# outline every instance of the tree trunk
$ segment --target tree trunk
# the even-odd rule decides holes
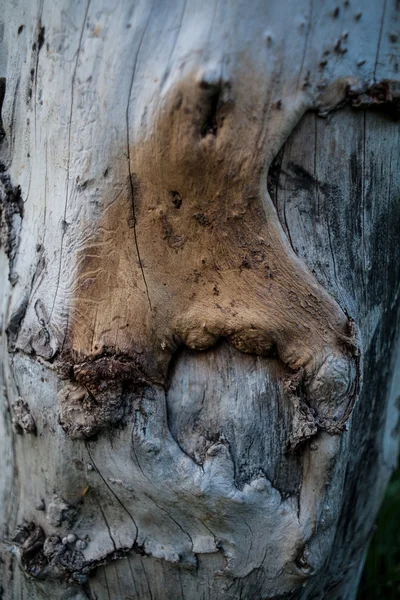
[[[354,598],[377,511],[397,457],[399,398],[399,357],[400,185],[399,79],[400,9],[398,0],[349,2],[207,0],[81,1],[6,0],[2,7],[0,74],[0,163],[2,311],[0,456],[1,598],[184,600]]]

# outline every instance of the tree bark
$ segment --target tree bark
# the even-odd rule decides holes
[[[145,1],[61,0],[51,3],[20,0],[3,4],[0,104],[0,165],[2,310],[0,456],[1,589],[3,598],[180,599],[196,600],[354,598],[377,511],[397,457],[399,404],[400,156],[399,3],[394,0],[353,3],[298,1]]]

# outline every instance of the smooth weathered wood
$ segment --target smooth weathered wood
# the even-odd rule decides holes
[[[300,2],[178,2],[117,2],[62,0],[53,3],[20,1],[2,4],[6,15],[0,77],[6,77],[6,93],[1,113],[2,282],[2,406],[0,423],[2,540],[0,569],[4,598],[111,598],[148,599],[353,598],[376,513],[397,456],[398,373],[400,174],[398,123],[389,118],[398,112],[399,11],[397,2]]]

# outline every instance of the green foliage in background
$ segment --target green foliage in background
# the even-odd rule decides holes
[[[374,535],[370,545],[360,585],[357,600],[400,600],[400,468],[398,468],[391,480],[379,514]]]

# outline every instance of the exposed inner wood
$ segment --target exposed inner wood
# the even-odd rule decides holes
[[[268,140],[259,142],[260,152],[250,152],[260,138],[259,122],[262,109],[254,87],[239,78],[238,88],[254,92],[252,120],[241,118],[240,91],[236,92],[235,80],[215,88],[211,82],[193,75],[175,88],[160,107],[151,136],[129,149],[133,160],[132,182],[107,209],[94,234],[78,253],[79,270],[74,285],[74,300],[63,358],[73,360],[76,380],[87,384],[123,378],[164,384],[171,356],[182,344],[194,350],[206,350],[223,337],[240,351],[266,356],[274,352],[294,373],[304,368],[304,377],[310,405],[320,412],[319,423],[327,429],[340,429],[354,400],[356,346],[353,326],[338,305],[324,290],[294,252],[281,227],[267,190],[264,159]],[[211,118],[220,125],[205,132],[204,126]]]
[[[0,253],[0,270],[7,287],[2,312],[0,435],[0,500],[1,540],[0,580],[9,598],[131,597],[137,600],[236,600],[240,598],[353,598],[364,551],[397,451],[396,383],[392,384],[399,323],[399,130],[385,115],[398,116],[398,41],[392,30],[400,20],[397,4],[372,2],[360,12],[350,3],[317,3],[306,0],[259,1],[167,0],[138,3],[71,2],[54,5],[21,1],[9,7],[10,22],[5,29],[7,65],[0,52],[0,76],[7,75],[0,127],[0,191],[7,208],[6,238],[10,261]],[[337,110],[347,102],[360,110]]]

